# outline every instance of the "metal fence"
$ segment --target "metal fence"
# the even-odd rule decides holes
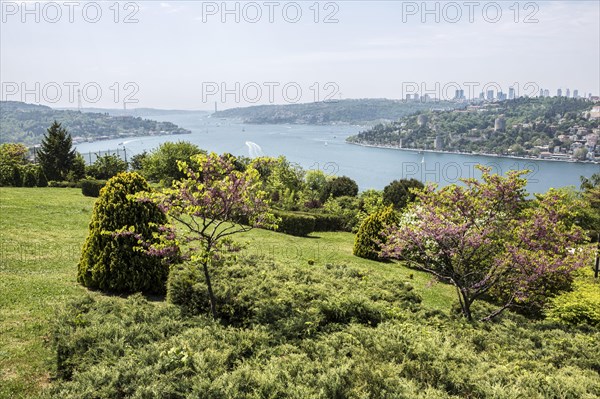
[[[120,158],[126,162],[128,162],[128,158],[127,149],[123,147],[123,148],[112,149],[101,151],[79,152],[85,160],[86,165],[90,165],[94,163],[98,157],[102,157],[108,155],[115,155]],[[35,163],[37,162],[37,152],[41,146],[33,146],[28,148],[28,154],[27,158],[31,161]]]
[[[128,162],[127,148],[116,148],[118,149],[101,151],[94,152],[80,153],[83,157],[87,165],[91,165],[95,162],[97,158],[102,157],[108,155],[115,155],[125,161]]]

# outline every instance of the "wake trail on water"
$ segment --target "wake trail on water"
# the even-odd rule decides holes
[[[264,155],[262,148],[257,144],[253,142],[249,141],[244,142],[248,148],[249,154],[250,157],[254,158],[259,157]]]

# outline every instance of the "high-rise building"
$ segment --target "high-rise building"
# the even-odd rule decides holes
[[[494,94],[493,90],[488,90],[487,93],[487,100],[489,101],[493,101],[494,99]]]
[[[545,90],[541,89],[540,88],[539,97],[544,97],[544,91]]]
[[[482,91],[479,95],[479,99],[482,100],[484,100],[485,96],[483,92]]]
[[[578,90],[576,88],[573,92],[573,98],[579,98]]]
[[[566,90],[566,97],[569,98],[570,96],[570,90],[568,87]]]
[[[544,97],[550,97],[550,94],[549,89],[545,89],[544,92]]]
[[[501,91],[500,90],[497,94],[497,97],[498,101],[503,101],[507,99],[506,94],[505,94]]]
[[[559,97],[562,97],[562,89],[558,88],[560,89],[557,89],[557,95],[555,96]]]
[[[512,100],[515,99],[515,92],[514,87],[509,87],[508,99]]]
[[[411,94],[406,94],[405,99],[406,101],[410,101],[411,99]]]

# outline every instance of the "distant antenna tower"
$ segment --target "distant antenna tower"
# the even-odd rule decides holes
[[[125,101],[123,101],[123,110],[126,111],[127,110],[126,107],[127,102]]]
[[[77,108],[78,106],[78,111],[81,112],[82,104],[81,95],[81,91],[79,88],[77,92],[78,96],[78,100],[77,98],[78,103]]]
[[[217,113],[218,109],[217,108],[217,103],[216,100],[214,106],[215,104],[215,111],[213,112]]]

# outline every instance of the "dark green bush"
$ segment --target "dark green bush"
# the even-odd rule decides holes
[[[20,166],[16,166],[12,168],[10,180],[10,185],[14,187],[22,187],[23,183],[23,178],[22,169]]]
[[[119,174],[109,180],[101,191],[100,196],[95,204],[87,238],[84,244],[78,268],[78,281],[87,287],[113,292],[136,292],[161,293],[165,291],[168,267],[162,259],[148,254],[140,248],[139,240],[148,243],[157,242],[153,235],[159,232],[159,225],[166,224],[166,217],[156,204],[146,201],[138,201],[130,196],[140,192],[148,192],[150,188],[144,178],[134,172]]]
[[[48,182],[45,174],[41,169],[41,167],[38,175],[38,179],[37,184],[36,182],[37,187],[46,187],[48,186]]]
[[[399,210],[405,208],[407,204],[414,201],[416,196],[411,192],[411,188],[419,189],[423,189],[424,187],[423,183],[418,180],[413,178],[407,179],[394,180],[383,189],[383,202],[387,205],[393,205],[394,209]]]
[[[308,212],[304,213],[301,213],[315,218],[315,224],[314,231],[321,232],[328,232],[345,231],[345,220],[339,215],[317,212]]]
[[[48,183],[48,187],[59,188],[79,188],[80,184],[78,182],[64,181],[49,181]]]
[[[353,250],[353,255],[368,259],[376,260],[380,260],[381,242],[384,238],[382,234],[386,226],[392,225],[398,222],[398,218],[391,206],[383,210],[375,213],[366,217],[360,226],[355,238],[355,242]]]
[[[23,179],[22,186],[25,187],[36,187],[38,180],[38,173],[40,173],[40,168],[34,165],[27,165],[21,168],[22,172]]]
[[[325,203],[327,199],[331,197],[335,198],[343,196],[355,197],[358,193],[358,186],[356,182],[352,179],[346,176],[339,176],[327,181],[322,191],[320,199],[322,203]]]
[[[277,231],[287,234],[298,236],[305,236],[316,230],[315,229],[315,216],[298,213],[278,211],[273,211],[275,216],[281,219],[278,225]]]
[[[95,197],[99,197],[100,191],[105,185],[107,181],[105,180],[95,180],[88,179],[80,181],[80,184],[82,189],[82,193],[84,196]]]

